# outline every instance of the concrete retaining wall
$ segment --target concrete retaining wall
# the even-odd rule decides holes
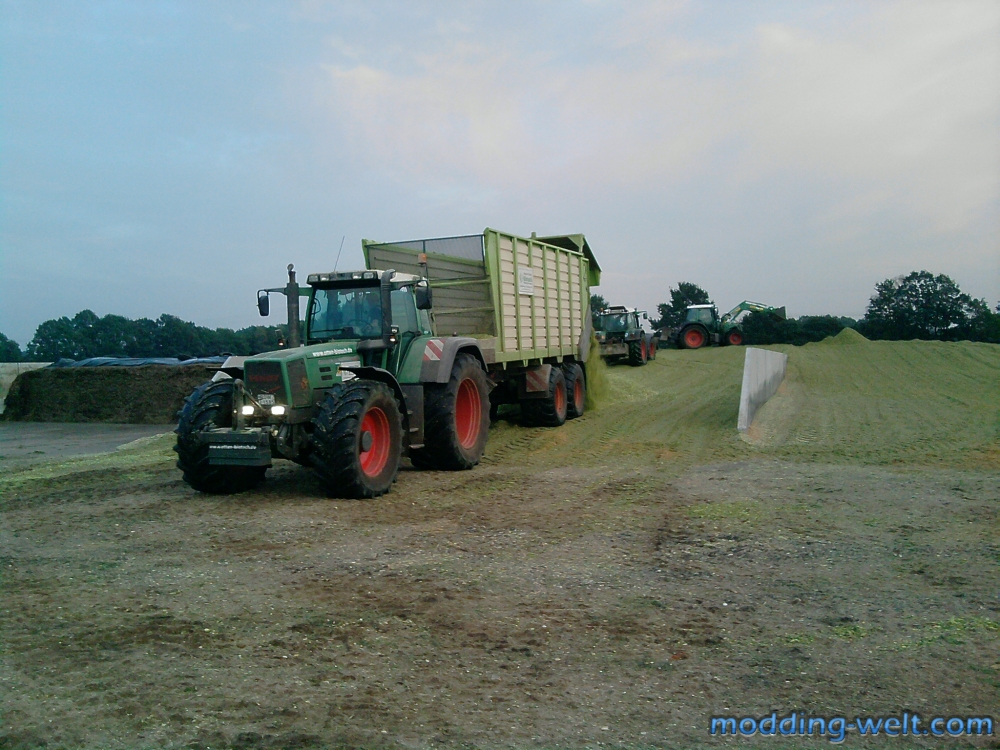
[[[744,433],[748,430],[757,410],[776,392],[785,376],[788,355],[768,350],[753,348],[746,348],[738,422],[738,429]]]
[[[12,384],[21,373],[47,366],[52,363],[44,362],[25,362],[21,363],[0,363],[0,414],[2,414],[5,406],[4,401],[9,390]]]

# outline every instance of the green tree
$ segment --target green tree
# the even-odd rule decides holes
[[[989,314],[989,309],[984,300],[976,300],[961,291],[957,284],[946,275],[934,275],[924,269],[878,283],[860,327],[861,332],[869,338],[898,340],[921,339],[956,340],[973,336],[976,318],[985,319],[983,314]]]
[[[607,300],[602,295],[592,294],[590,302],[592,317],[592,322],[596,327],[596,319],[599,313],[609,307]]]
[[[708,293],[698,285],[690,282],[680,282],[676,288],[671,287],[669,291],[670,295],[670,302],[658,304],[657,309],[660,316],[657,326],[661,328],[673,328],[678,326],[685,320],[687,307],[691,305],[711,303]]]
[[[18,344],[0,332],[0,362],[18,362],[22,361],[22,353]]]

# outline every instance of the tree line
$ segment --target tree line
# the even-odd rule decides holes
[[[950,277],[917,270],[907,275],[889,279],[877,284],[862,320],[827,315],[778,320],[762,313],[751,313],[743,319],[744,341],[748,344],[803,344],[835,335],[848,326],[872,340],[965,340],[1000,343],[1000,304],[992,311],[984,300],[965,295]],[[112,314],[101,317],[85,309],[71,318],[63,317],[42,322],[23,352],[18,344],[0,332],[0,362],[76,360],[92,357],[200,357],[224,354],[249,355],[281,348],[286,340],[287,326],[253,326],[237,330],[202,327],[165,313],[155,320],[144,318],[135,320]],[[670,301],[659,304],[650,321],[654,327],[668,329],[681,325],[689,305],[712,303],[706,290],[692,282],[681,282],[669,291]],[[603,296],[594,294],[590,306],[595,313],[610,306]]]
[[[78,360],[93,357],[174,357],[184,358],[223,355],[249,355],[281,348],[286,340],[287,326],[253,326],[237,330],[202,327],[165,313],[155,320],[144,318],[135,320],[111,314],[100,317],[90,310],[83,310],[71,318],[65,317],[47,320],[40,325],[23,352],[17,343],[0,333],[0,362],[31,361],[55,361],[62,358]]]
[[[954,341],[963,340],[1000,343],[1000,304],[992,311],[984,299],[976,299],[961,291],[957,283],[948,276],[921,270],[877,283],[862,320],[826,315],[777,320],[765,313],[751,313],[742,320],[745,344],[803,344],[824,339],[850,326],[871,340],[908,340],[915,339]],[[657,306],[658,319],[650,319],[654,327],[665,329],[676,328],[684,321],[688,305],[712,304],[707,290],[692,282],[682,282],[669,289],[670,300]],[[607,301],[599,295],[593,295],[591,308],[596,311],[609,307]]]

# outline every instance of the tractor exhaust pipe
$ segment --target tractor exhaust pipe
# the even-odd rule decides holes
[[[288,283],[284,290],[287,304],[288,326],[288,340],[287,344],[289,348],[300,347],[301,341],[299,307],[299,286],[296,282],[296,276],[293,264],[289,264],[287,268],[288,274]]]

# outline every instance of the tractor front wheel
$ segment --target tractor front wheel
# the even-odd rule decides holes
[[[484,372],[475,356],[460,353],[456,356],[449,381],[445,384],[426,385],[424,391],[425,447],[411,451],[410,456],[412,463],[419,468],[446,470],[467,470],[478,464],[485,450],[492,411],[489,395],[489,386]]]
[[[698,349],[704,346],[708,341],[708,335],[704,328],[697,326],[693,326],[682,332],[681,341],[684,348],[691,349]]]
[[[564,366],[564,377],[566,390],[568,398],[567,407],[567,419],[572,419],[583,415],[585,410],[586,384],[583,368],[576,362]]]
[[[369,380],[354,380],[334,385],[328,392],[313,422],[311,461],[330,497],[369,498],[379,496],[387,492],[397,476],[402,447],[402,427],[399,407],[393,394],[385,384]]]
[[[185,401],[178,415],[178,424],[175,430],[177,442],[174,448],[178,455],[177,467],[183,471],[183,480],[197,491],[213,494],[231,494],[251,489],[265,478],[266,467],[213,465],[209,463],[208,445],[199,439],[199,432],[224,427],[231,427],[234,381],[230,379],[216,382],[210,381],[198,386]]]
[[[737,329],[732,329],[726,334],[725,339],[727,345],[738,346],[743,344],[743,334]]]

